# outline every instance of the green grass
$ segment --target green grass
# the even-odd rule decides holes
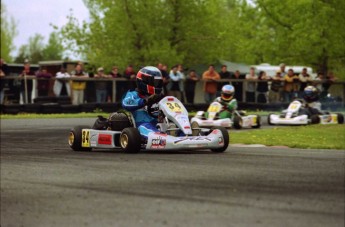
[[[345,125],[343,124],[341,125],[309,125],[305,126],[285,127],[274,128],[269,129],[253,130],[231,131],[230,134],[231,144],[263,144],[269,146],[287,146],[293,148],[303,148],[326,149],[341,149],[345,150]]]
[[[104,117],[108,117],[109,115],[109,113],[99,112],[92,112],[88,113],[82,112],[84,113],[79,113],[59,114],[44,114],[26,113],[22,113],[14,115],[5,114],[1,114],[0,117],[0,119],[40,119],[45,118],[43,119],[56,118],[91,118],[96,117],[99,115],[103,115]]]

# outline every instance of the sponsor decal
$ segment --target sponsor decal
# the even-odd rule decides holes
[[[212,140],[212,139],[205,137],[185,137],[187,138],[182,138],[175,141],[174,140],[174,144],[183,143],[181,142],[188,141],[207,141],[211,142]]]
[[[98,137],[98,144],[109,145],[113,144],[112,143],[112,135],[108,134],[99,134]]]
[[[166,144],[166,139],[161,137],[157,137],[159,138],[152,139],[151,146],[151,148],[156,148],[154,149],[161,148],[165,148]]]

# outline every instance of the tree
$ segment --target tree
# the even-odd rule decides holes
[[[1,58],[8,62],[11,62],[12,60],[11,52],[15,49],[13,42],[14,39],[17,34],[16,26],[15,22],[13,18],[7,18],[7,14],[5,6],[1,1]]]
[[[39,34],[35,34],[34,36],[29,38],[29,42],[28,45],[23,45],[19,48],[19,52],[17,58],[16,56],[15,62],[20,63],[22,63],[23,58],[25,59],[29,59],[31,63],[38,63],[38,62],[43,60],[43,54],[44,44],[43,42],[44,38],[43,36]]]
[[[56,32],[52,32],[50,35],[48,42],[48,43],[44,48],[42,52],[43,58],[43,60],[60,60],[63,58],[63,54],[64,50],[62,43],[61,45],[61,40],[60,38]]]
[[[114,64],[123,67],[130,63],[139,66],[164,62],[170,65],[178,63],[190,64],[197,63],[208,63],[216,61],[222,53],[223,45],[226,41],[227,30],[220,15],[224,12],[223,1],[184,0],[148,0],[144,1],[136,0],[85,0],[90,13],[91,23],[80,23],[71,15],[67,24],[59,30],[63,33],[65,49],[72,49],[78,53],[84,55],[90,63],[109,67]]]

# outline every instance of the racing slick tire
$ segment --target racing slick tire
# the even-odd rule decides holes
[[[137,153],[140,151],[141,145],[141,136],[137,128],[131,127],[130,127],[123,129],[123,130],[120,135],[119,139],[119,143],[122,149],[127,153]]]
[[[234,118],[234,124],[233,124],[235,129],[241,129],[242,127],[242,122],[243,124],[242,118],[236,115]]]
[[[267,122],[269,125],[273,125],[271,121],[271,115],[273,114],[269,114],[267,118]]]
[[[254,126],[251,127],[253,128],[260,128],[261,126],[261,116],[259,115],[257,115],[257,119],[256,120],[257,124]]]
[[[343,124],[344,122],[344,115],[340,113],[337,113],[338,124]]]
[[[224,152],[227,148],[229,144],[230,139],[228,131],[227,132],[226,128],[222,127],[212,127],[210,130],[211,133],[214,129],[216,129],[220,130],[223,136],[224,141],[224,145],[222,147],[214,149],[211,149],[211,151],[216,153],[220,153]]]
[[[319,124],[320,123],[320,119],[319,115],[315,114],[313,115],[312,115],[310,119],[311,119],[311,124]]]
[[[88,148],[82,147],[82,129],[88,129],[91,127],[83,125],[85,126],[77,126],[71,129],[69,136],[68,142],[70,147],[71,147],[73,151],[91,151],[92,149],[93,148]]]

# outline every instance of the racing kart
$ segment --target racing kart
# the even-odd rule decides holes
[[[147,139],[141,136],[137,128],[133,117],[131,113],[123,111],[119,111],[111,114],[108,119],[99,116],[92,128],[85,126],[78,126],[71,129],[68,141],[71,148],[75,151],[89,151],[94,148],[121,148],[124,152],[137,153],[142,149],[151,150],[167,150],[190,149],[210,149],[214,152],[223,152],[227,149],[229,142],[229,135],[227,130],[223,127],[214,127],[210,129],[200,128],[190,124],[187,110],[179,100],[172,96],[167,96],[160,100],[155,110],[158,111],[158,121],[157,128],[159,132],[150,132]],[[151,106],[147,106],[148,111],[152,109]]]
[[[201,127],[208,127],[221,126],[227,128],[233,127],[237,129],[246,128],[260,128],[261,124],[261,120],[259,115],[246,115],[244,111],[239,111],[235,110],[232,118],[220,118],[219,114],[223,109],[223,105],[218,102],[212,102],[207,110],[207,118],[204,111],[198,111],[194,117],[191,120],[192,125],[197,123]]]
[[[312,114],[307,109],[304,101],[298,99],[290,103],[287,109],[280,114],[269,114],[267,119],[268,125],[297,125],[318,124],[318,123],[325,124],[342,124],[344,121],[344,116],[339,113],[320,112],[319,114]]]

